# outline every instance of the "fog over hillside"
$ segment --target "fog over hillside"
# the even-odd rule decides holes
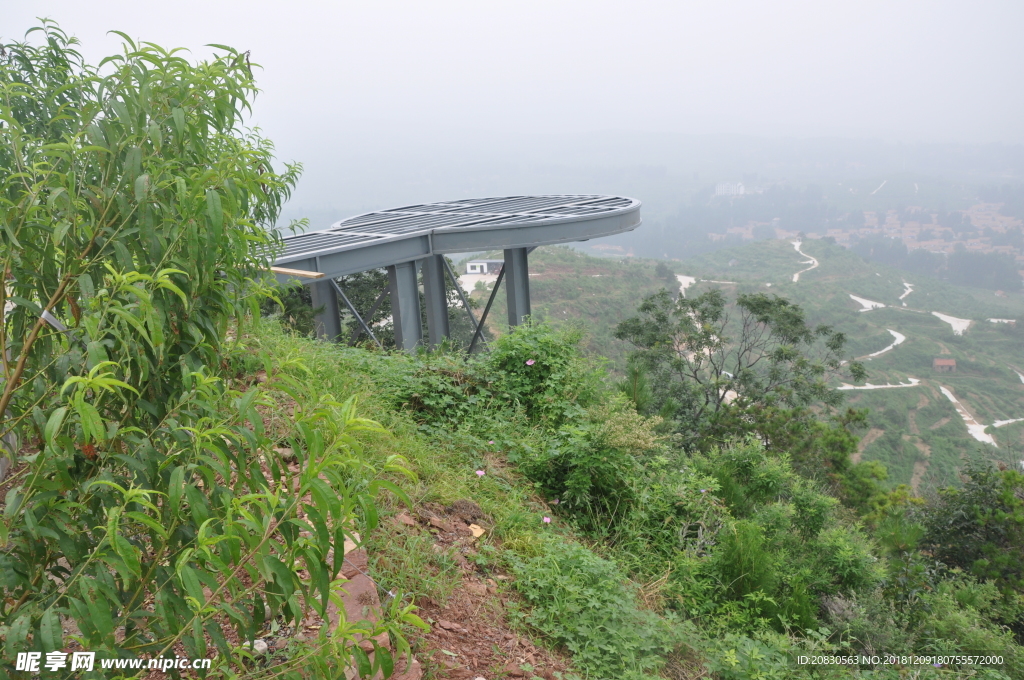
[[[1024,45],[1017,34],[1024,23],[1024,5],[1017,2],[865,2],[850,4],[793,1],[767,4],[750,0],[699,3],[594,1],[473,3],[451,0],[430,3],[301,1],[296,3],[182,1],[167,13],[125,0],[110,0],[99,7],[67,0],[30,0],[6,5],[0,19],[0,36],[18,38],[41,17],[49,17],[83,41],[81,52],[94,61],[120,48],[112,29],[167,47],[185,47],[192,59],[212,53],[211,42],[247,50],[262,90],[250,120],[275,142],[280,160],[303,162],[306,171],[284,216],[310,218],[313,229],[360,211],[418,202],[491,194],[597,192],[633,195],[643,200],[649,221],[674,215],[696,190],[757,175],[759,183],[824,184],[865,176],[880,182],[902,172],[915,183],[934,176],[950,182],[1011,180],[1022,176]]]

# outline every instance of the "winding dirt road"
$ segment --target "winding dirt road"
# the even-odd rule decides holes
[[[802,241],[795,241],[791,243],[794,245],[795,249],[801,256],[810,258],[802,264],[811,264],[811,266],[794,274],[792,280],[794,283],[798,281],[801,274],[819,267],[819,261],[815,258],[804,253],[800,248]]]

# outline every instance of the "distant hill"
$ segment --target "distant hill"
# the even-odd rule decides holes
[[[715,286],[730,294],[759,291],[777,294],[803,306],[811,323],[829,324],[847,335],[851,356],[862,359],[869,371],[869,385],[906,385],[882,389],[848,389],[848,404],[869,410],[869,426],[861,440],[861,458],[886,463],[892,484],[907,483],[920,490],[957,483],[957,471],[967,457],[980,457],[1019,466],[1024,458],[1024,421],[991,425],[1024,418],[1024,295],[996,296],[993,291],[956,286],[926,277],[913,277],[887,266],[868,263],[846,249],[820,240],[802,241],[799,253],[792,241],[770,239],[707,254],[679,263],[650,260],[594,258],[566,248],[541,248],[530,257],[531,287],[534,316],[557,325],[568,321],[583,322],[590,331],[590,351],[610,358],[613,371],[621,367],[630,347],[611,336],[616,324],[632,315],[643,297],[660,289],[680,290],[667,271],[697,280],[684,290],[689,297]],[[504,295],[497,296],[489,321],[495,333],[505,321]],[[932,366],[934,358],[954,359],[956,372],[937,372]],[[964,412],[962,416],[942,388],[958,400]],[[486,291],[477,291],[475,296],[485,302]],[[970,431],[964,416],[974,420]],[[1016,320],[1014,324],[989,319]]]

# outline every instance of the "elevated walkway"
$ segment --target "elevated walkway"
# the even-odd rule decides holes
[[[335,280],[341,276],[386,267],[389,279],[388,291],[382,292],[374,308],[389,294],[397,344],[409,351],[423,343],[417,273],[422,270],[429,344],[432,348],[449,336],[446,279],[457,290],[476,329],[471,348],[476,342],[502,279],[507,277],[508,323],[517,326],[530,312],[528,253],[538,246],[583,241],[633,230],[641,224],[639,200],[624,197],[592,195],[548,195],[483,198],[417,205],[372,212],[339,221],[326,230],[285,237],[285,251],[274,261],[279,281],[300,280],[312,288],[315,307],[325,307],[318,320],[318,334],[325,339],[341,339],[340,305],[344,303],[370,338],[377,339]],[[500,250],[504,251],[504,263],[483,316],[477,321],[443,255],[452,253]]]

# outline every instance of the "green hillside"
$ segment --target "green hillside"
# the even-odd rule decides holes
[[[981,425],[1024,417],[1024,350],[1024,328],[987,319],[1024,319],[1024,295],[996,296],[993,291],[960,287],[926,277],[911,277],[891,267],[866,262],[844,248],[819,240],[804,240],[799,254],[790,240],[769,240],[715,252],[681,262],[660,263],[654,260],[594,258],[567,248],[541,248],[530,257],[533,316],[558,326],[567,322],[582,324],[588,333],[587,347],[594,354],[610,358],[612,372],[622,372],[630,345],[611,336],[617,324],[632,315],[643,297],[663,288],[678,290],[678,284],[665,270],[699,279],[685,291],[691,297],[716,287],[731,295],[758,291],[778,294],[802,306],[812,324],[828,324],[846,335],[851,358],[863,358],[871,385],[897,384],[920,380],[916,387],[846,391],[849,406],[868,409],[868,429],[862,433],[862,459],[879,461],[887,465],[890,485],[909,484],[919,491],[958,482],[957,471],[967,459],[978,457],[1014,465],[1024,458],[1024,421],[986,430],[998,446],[976,440],[940,387],[946,387]],[[498,294],[487,325],[498,335],[505,318],[504,295]],[[936,374],[931,365],[935,357],[955,359],[957,372]],[[962,336],[932,311],[971,322]],[[864,313],[851,295],[886,305]],[[877,357],[864,358],[889,346],[895,341],[890,329],[906,337],[904,342]],[[793,282],[793,273],[809,268],[808,256],[820,263]],[[474,297],[485,303],[487,291],[477,290]]]
[[[800,248],[820,265],[801,274],[798,282],[791,281],[794,273],[810,266],[789,241],[773,240],[717,252],[682,263],[680,271],[699,278],[738,282],[731,286],[701,282],[686,291],[689,296],[713,286],[738,291],[770,290],[803,306],[812,322],[829,324],[847,335],[852,356],[865,357],[894,343],[890,329],[905,336],[906,340],[886,353],[863,361],[869,372],[868,382],[874,385],[908,383],[910,377],[921,381],[917,387],[848,391],[850,405],[868,409],[869,431],[861,441],[864,460],[878,460],[888,465],[891,483],[909,483],[919,490],[957,482],[957,470],[967,458],[978,456],[1015,466],[1024,456],[1024,421],[986,430],[999,446],[978,441],[969,434],[966,424],[939,388],[945,386],[982,426],[1024,416],[1024,359],[1024,328],[988,319],[1024,319],[1024,295],[996,296],[992,291],[955,286],[925,277],[913,277],[884,265],[868,263],[845,249],[820,240],[805,240]],[[932,311],[970,321],[968,329],[959,335]],[[934,357],[955,359],[956,373],[936,373],[931,366]],[[887,305],[865,312],[851,295]],[[900,300],[907,289],[905,283],[911,284],[913,291]]]

